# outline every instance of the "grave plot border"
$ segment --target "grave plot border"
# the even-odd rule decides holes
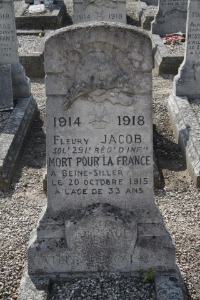
[[[140,25],[142,29],[149,30],[150,32],[151,28],[151,23],[154,19],[156,13],[158,12],[155,12],[155,14],[151,13],[150,14],[149,5],[143,1],[138,1],[137,10],[137,14],[139,21],[139,25]],[[150,5],[152,6],[156,7],[154,8],[158,7],[154,4],[155,5]]]
[[[23,149],[23,145],[27,136],[28,132],[35,117],[37,109],[37,105],[35,100],[31,96],[27,98],[17,98],[17,103],[10,116],[5,127],[0,135],[0,143],[1,147],[0,154],[0,189],[4,191],[8,190],[18,162],[20,157],[20,155]]]
[[[25,266],[24,273],[20,284],[19,291],[19,295],[18,300],[48,300],[50,295],[50,290],[53,282],[59,283],[63,283],[69,280],[77,278],[75,274],[67,278],[62,277],[62,278],[55,277],[54,280],[50,279],[46,276],[40,276],[42,277],[34,276],[28,276],[27,266]],[[187,299],[185,287],[179,274],[178,267],[176,272],[157,273],[154,280],[155,288],[156,300],[167,300],[172,299],[181,300],[185,300]],[[94,279],[97,274],[90,274],[90,276],[86,275],[87,274],[82,274],[81,278],[88,277],[92,276]],[[138,277],[138,272],[133,274]]]
[[[59,2],[55,4],[55,7],[51,15],[37,14],[39,15],[23,15],[30,5],[25,3],[23,3],[21,8],[17,10],[15,14],[16,26],[17,29],[24,29],[28,30],[35,29],[42,30],[46,29],[51,30],[57,29],[63,27],[63,26],[66,21],[67,17],[66,8],[65,4],[61,2],[60,4]]]
[[[151,34],[152,40],[152,45],[153,53],[154,67],[158,75],[171,73],[172,74],[178,74],[178,70],[184,58],[184,55],[179,55],[171,54],[164,43],[159,35]]]
[[[200,187],[200,125],[195,116],[192,110],[188,101],[187,97],[179,97],[172,94],[167,100],[168,112],[171,122],[176,141],[179,143],[182,152],[185,158],[187,169],[190,175],[191,176],[196,187]]]
[[[38,78],[43,78],[45,77],[44,66],[44,47],[46,36],[46,31],[42,32],[42,34],[40,30],[17,30],[17,36],[23,35],[25,39],[27,35],[39,36],[42,35],[40,38],[41,40],[42,45],[43,43],[42,51],[38,50],[37,52],[23,53],[24,52],[19,50],[19,56],[20,62],[23,66],[25,70],[27,76],[31,78],[40,77]]]

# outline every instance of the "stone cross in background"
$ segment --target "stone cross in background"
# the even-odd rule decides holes
[[[143,31],[133,27],[109,23],[94,23],[74,26],[59,30],[46,41],[45,54],[46,87],[47,97],[47,154],[48,202],[47,209],[30,243],[28,251],[28,270],[30,275],[39,276],[45,274],[50,278],[55,275],[82,272],[129,272],[152,268],[157,271],[175,269],[175,256],[172,242],[154,202],[153,189],[152,81],[152,48],[149,36]]]
[[[169,0],[159,0],[158,5],[158,12],[153,22],[152,23],[152,29],[151,29],[153,34],[157,34],[161,36],[165,36],[165,34],[170,33],[175,33],[180,31],[184,33],[185,33],[186,29],[187,6],[187,1],[189,0],[175,0],[177,1]]]
[[[29,80],[26,76],[23,68],[19,61],[19,57],[18,52],[16,28],[15,24],[14,5],[12,0],[2,0],[0,8],[0,66],[1,70],[0,75],[0,107],[6,107],[6,109],[12,108],[13,106],[11,99],[12,98],[11,93],[13,93],[13,98],[25,98],[30,96],[30,85]],[[9,87],[9,97],[7,92],[2,85],[3,82],[6,82]],[[7,104],[5,103],[7,96],[9,100]],[[12,92],[11,92],[11,82],[12,84]]]
[[[188,9],[187,26],[185,55],[184,60],[182,64],[179,69],[179,72],[174,81],[174,90],[176,96],[187,96],[189,99],[194,98],[200,98],[200,0],[189,0]]]
[[[95,1],[87,0],[73,0],[73,22],[74,24],[78,23],[96,21],[110,21],[115,22],[126,23],[126,0],[93,0]]]

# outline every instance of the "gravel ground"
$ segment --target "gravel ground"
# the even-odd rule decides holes
[[[199,123],[200,123],[200,111],[199,106],[200,108],[200,99],[196,99],[190,102],[191,106],[191,108],[192,108],[195,115]]]
[[[153,77],[154,100],[153,104],[154,136],[154,147],[159,166],[162,171],[166,187],[160,190],[155,190],[155,200],[174,241],[176,249],[176,259],[188,291],[189,300],[200,300],[200,243],[199,228],[200,222],[199,213],[200,209],[199,190],[193,186],[185,166],[183,158],[178,145],[175,143],[170,125],[166,107],[166,100],[172,89],[172,75]],[[25,146],[23,154],[13,180],[10,190],[6,192],[0,192],[0,241],[1,245],[0,262],[0,300],[16,300],[18,288],[26,260],[27,246],[31,230],[36,226],[39,214],[46,202],[46,198],[42,188],[42,180],[45,169],[45,101],[44,80],[35,78],[32,82],[32,92],[38,104],[39,110]],[[102,280],[102,292],[107,294],[102,298],[98,294],[100,285],[92,279],[77,280],[60,286],[55,284],[52,288],[52,300],[70,299],[130,299],[130,297],[124,298],[117,295],[120,285],[123,293],[126,286],[130,293],[135,293],[135,283],[142,288],[136,292],[143,295],[134,296],[135,300],[153,299],[153,292],[152,285],[148,285],[140,280],[133,278],[122,278],[114,275],[109,278],[100,278],[98,283]],[[191,105],[199,119],[200,113],[200,104],[198,100]],[[130,16],[134,15],[134,11],[129,0]],[[71,293],[84,294],[75,298]],[[55,298],[55,290],[58,295],[59,298]],[[69,294],[64,298],[63,293]],[[144,295],[148,291],[148,296]]]
[[[166,44],[165,44],[171,55],[172,54],[184,56],[185,48],[185,42],[176,42],[178,43]]]
[[[42,37],[34,35],[21,35],[19,36],[18,37],[18,48],[19,54],[28,55],[34,53],[41,53],[44,51],[44,47],[45,41],[44,37]],[[24,46],[26,42],[26,47],[24,47]]]
[[[111,274],[107,277],[101,276],[99,278],[79,279],[63,284],[55,284],[52,286],[50,300],[82,300],[80,299],[89,300],[93,299],[104,300],[120,300],[122,299],[127,300],[131,299],[142,300],[155,300],[155,294],[154,285],[138,278],[132,277],[128,277],[120,276],[115,274]]]
[[[147,9],[147,10],[144,11],[144,15],[153,16],[155,16],[157,14],[158,8],[157,6],[149,5]]]

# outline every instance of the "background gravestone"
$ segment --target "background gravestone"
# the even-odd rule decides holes
[[[73,0],[73,22],[74,24],[78,23],[96,21],[111,21],[115,22],[126,23],[126,1],[124,0],[115,0],[117,1],[109,0],[92,1],[84,0]]]
[[[14,8],[12,0],[2,0],[0,4],[0,61],[0,65],[4,65],[9,64],[11,67],[11,73],[13,93],[13,98],[24,98],[30,96],[30,86],[29,79],[25,75],[24,70],[19,61],[18,49],[17,44],[17,38],[15,22]],[[8,78],[7,76],[8,80],[11,80]]]
[[[182,64],[179,69],[179,72],[174,81],[174,90],[176,96],[186,96],[190,99],[191,98],[199,98],[200,96],[200,37],[200,2],[197,0],[190,0],[188,7],[187,27],[186,42],[186,47],[184,60]]]
[[[101,271],[114,272],[129,272],[142,269],[169,270],[175,267],[174,249],[170,237],[163,224],[162,219],[154,202],[153,191],[152,87],[152,58],[150,37],[142,31],[132,27],[103,22],[87,24],[59,30],[47,40],[45,48],[45,61],[47,104],[47,156],[48,202],[46,211],[31,239],[28,251],[28,270],[30,275],[44,275],[67,274],[75,272],[97,272]]]
[[[158,5],[158,12],[153,22],[152,23],[152,28],[151,30],[153,34],[157,34],[161,36],[165,36],[165,34],[170,33],[175,33],[180,31],[184,33],[185,33],[186,29],[187,8],[187,4],[188,0],[178,0],[174,1],[170,0],[159,0]]]

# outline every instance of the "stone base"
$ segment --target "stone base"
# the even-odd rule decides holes
[[[27,271],[27,267],[25,267],[22,279],[21,280],[20,286],[19,289],[19,295],[18,300],[48,300],[48,298],[50,287],[50,279],[49,281],[48,277],[31,277],[29,276]]]
[[[163,42],[160,36],[158,35],[153,34],[152,37],[153,56],[154,60],[154,67],[156,71],[157,75],[170,73],[173,74],[177,74],[178,72],[179,67],[182,62],[184,58],[184,56],[177,55],[171,54]]]
[[[193,180],[196,187],[200,187],[200,125],[193,112],[191,108],[187,98],[179,97],[171,95],[168,100],[168,111],[170,118],[175,137],[176,140],[179,144],[181,148],[182,152],[185,157],[187,168]]]
[[[0,153],[0,189],[4,190],[8,190],[16,167],[20,156],[20,154],[23,148],[23,144],[27,135],[28,131],[35,116],[37,106],[35,101],[32,97],[26,98],[17,99],[17,103],[3,131],[0,135],[0,146],[1,144]]]
[[[154,281],[155,282],[156,300],[186,300],[187,298],[185,290],[178,272],[176,270],[175,272],[161,273],[156,274]],[[50,279],[46,276],[29,276],[26,267],[20,284],[18,300],[48,300],[51,294],[50,283]],[[56,277],[56,275],[52,281],[51,279],[51,284],[55,282],[66,282],[71,279],[85,277],[89,277],[94,278],[96,274],[87,274],[87,276],[84,274],[74,274],[76,275],[71,275],[66,278],[62,277]],[[138,277],[139,276],[138,272],[130,275]],[[99,274],[97,272],[96,276]]]
[[[56,3],[54,8],[52,12],[41,14],[30,15],[25,14],[25,10],[26,12],[30,4],[27,4],[23,3],[21,8],[17,11],[15,15],[16,23],[16,28],[19,29],[32,29],[45,30],[43,29],[54,30],[60,28],[64,25],[67,18],[66,9],[66,8],[65,4],[61,2],[62,3]]]
[[[193,67],[185,66],[186,63],[184,61],[183,63],[179,69],[178,73],[174,78],[173,86],[174,94],[178,96],[179,97],[187,97],[189,101],[193,99],[195,99],[200,98],[200,94],[199,79],[198,75],[195,74],[195,70]]]
[[[154,6],[149,6],[144,2],[140,1],[142,2],[138,2],[137,9],[137,14],[139,19],[139,23],[142,28],[146,30],[151,30],[151,23],[154,19],[155,15],[157,11],[156,8],[158,7]]]
[[[33,231],[30,240],[28,250],[28,272],[32,275],[48,275],[52,279],[56,274],[59,276],[67,276],[72,273],[118,272],[127,273],[143,270],[148,270],[152,268],[156,271],[167,271],[175,268],[175,250],[170,235],[163,224],[162,219],[155,206],[155,212],[151,212],[144,223],[137,216],[143,212],[134,212],[107,204],[96,203],[75,211],[66,211],[53,217],[48,213],[48,209],[41,218],[37,229]]]
[[[181,277],[180,276],[179,270],[175,271],[177,272],[162,273],[158,274],[155,278],[155,280],[156,300],[187,300],[187,297],[185,288]]]

